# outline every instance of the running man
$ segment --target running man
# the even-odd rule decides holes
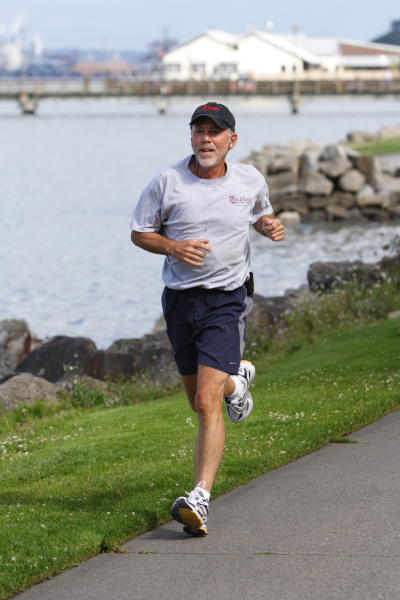
[[[251,165],[225,161],[227,153],[238,144],[234,117],[228,107],[215,102],[208,102],[194,110],[190,123],[192,154],[156,176],[143,191],[133,215],[131,239],[133,243],[147,251],[166,256],[163,269],[164,290],[162,304],[169,337],[190,405],[197,415],[199,425],[195,453],[195,487],[187,496],[179,496],[172,505],[171,513],[174,519],[183,524],[185,533],[195,536],[206,535],[210,495],[223,455],[225,436],[222,402],[224,397],[229,419],[236,424],[248,417],[253,407],[250,384],[255,375],[255,366],[241,359],[244,351],[246,318],[252,307],[249,230],[251,225],[262,235],[276,242],[284,239],[284,225],[273,213],[264,177]]]

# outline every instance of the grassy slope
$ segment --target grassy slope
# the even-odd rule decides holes
[[[173,397],[132,406],[110,409],[74,410],[27,425],[0,441],[0,454],[6,450],[8,456],[0,462],[1,491],[0,532],[0,598],[5,598],[35,582],[62,570],[100,551],[115,547],[118,543],[168,519],[170,505],[175,496],[191,487],[195,419],[181,393]],[[268,358],[258,364],[257,384],[254,389],[255,409],[250,419],[241,425],[228,424],[225,457],[215,490],[216,494],[229,490],[264,472],[283,464],[371,421],[400,405],[400,318],[357,329],[337,331],[318,344],[302,349],[283,360],[269,365]]]
[[[393,138],[379,140],[376,140],[362,144],[353,146],[357,150],[363,153],[376,155],[393,154],[400,153],[400,137]]]

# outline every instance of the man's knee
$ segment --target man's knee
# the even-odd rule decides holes
[[[205,418],[211,418],[220,413],[221,409],[222,391],[220,387],[214,386],[205,386],[197,390],[195,401],[195,409],[199,416]]]

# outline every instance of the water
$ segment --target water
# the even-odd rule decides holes
[[[150,103],[125,99],[104,101],[48,101],[41,103],[38,117],[21,117],[16,103],[0,102],[0,154],[2,168],[0,178],[0,318],[25,318],[34,332],[41,337],[62,334],[88,336],[102,348],[122,337],[138,337],[151,330],[161,311],[160,302],[162,257],[145,252],[131,245],[129,227],[130,216],[141,190],[155,173],[189,153],[188,121],[195,104],[186,102],[172,107],[167,115],[160,117]],[[295,139],[310,139],[324,143],[337,142],[351,129],[377,131],[381,126],[400,124],[400,101],[394,99],[327,100],[304,100],[301,114],[292,117],[285,101],[229,103],[237,119],[239,142],[230,159],[238,160],[267,143],[286,143]],[[255,234],[253,242],[253,264],[259,294],[276,295],[305,282],[308,264],[317,260],[377,260],[383,253],[382,246],[400,230],[399,225],[347,227],[303,227],[289,231],[285,243],[275,244]]]

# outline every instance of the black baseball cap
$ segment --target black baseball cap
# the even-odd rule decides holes
[[[234,133],[235,129],[235,119],[233,115],[230,111],[225,105],[214,102],[208,102],[196,108],[193,114],[190,123],[191,126],[195,120],[201,117],[208,117],[212,119],[220,128],[225,129],[231,129]]]

